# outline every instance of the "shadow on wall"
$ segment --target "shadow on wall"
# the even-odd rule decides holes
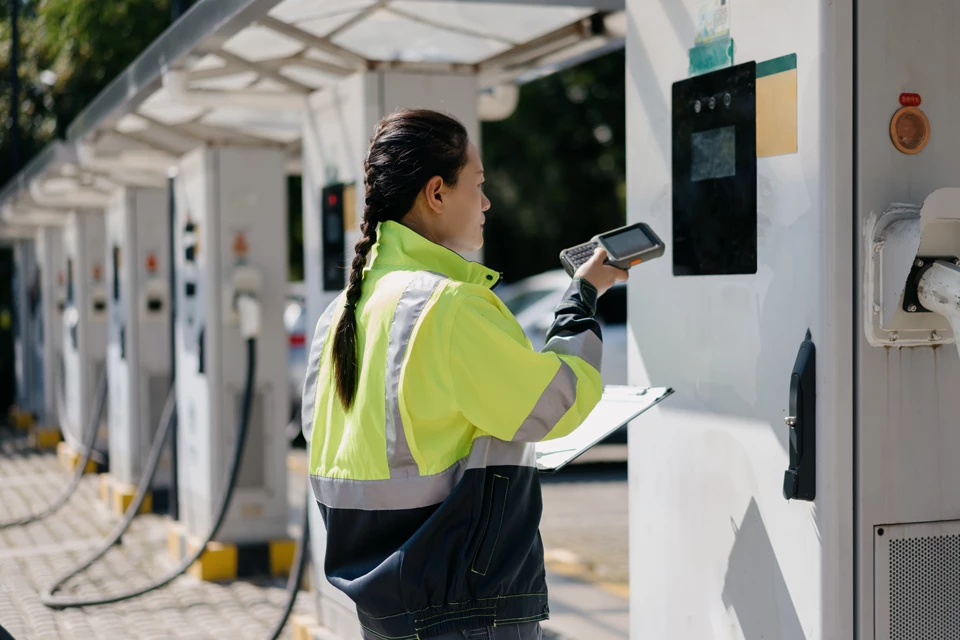
[[[804,640],[805,636],[776,557],[756,501],[752,498],[743,520],[735,535],[736,539],[729,558],[722,599],[725,606],[735,610],[745,640]]]

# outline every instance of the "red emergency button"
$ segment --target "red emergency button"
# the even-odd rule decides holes
[[[157,259],[155,253],[151,252],[147,254],[146,263],[146,268],[148,272],[152,274],[156,272],[157,266]]]

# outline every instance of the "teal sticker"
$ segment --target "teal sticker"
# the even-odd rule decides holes
[[[734,38],[725,38],[694,47],[689,52],[689,76],[696,76],[723,68],[734,66]]]
[[[797,55],[793,53],[781,57],[758,63],[756,67],[756,77],[760,78],[792,70],[797,68]]]

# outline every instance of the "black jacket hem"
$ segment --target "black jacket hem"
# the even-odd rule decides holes
[[[549,610],[546,593],[475,599],[470,601],[432,606],[419,611],[402,613],[391,616],[371,616],[358,609],[359,622],[368,633],[383,640],[408,640],[428,638],[452,631],[505,626],[549,619]]]

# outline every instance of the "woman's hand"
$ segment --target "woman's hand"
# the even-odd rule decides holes
[[[628,272],[613,266],[603,264],[607,257],[606,250],[602,247],[598,247],[591,258],[576,271],[573,278],[582,278],[586,280],[597,289],[599,295],[602,295],[616,283],[627,281],[629,276]]]

